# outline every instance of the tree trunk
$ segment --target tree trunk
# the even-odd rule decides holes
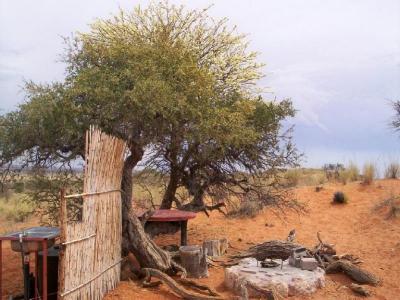
[[[136,258],[142,267],[154,268],[170,274],[176,272],[169,254],[157,246],[149,237],[145,232],[143,227],[140,221],[134,213],[132,207],[132,171],[133,169],[143,156],[143,150],[135,151],[135,149],[131,149],[131,153],[124,162],[123,175],[121,184],[122,196],[122,232],[123,236],[122,247],[122,255],[125,256],[130,252],[134,254]]]
[[[190,203],[186,204],[181,207],[182,210],[192,211],[195,212],[204,211],[206,207],[205,208],[204,199],[205,189],[201,186],[197,184],[195,184],[190,187],[192,187],[189,191],[189,193],[193,195],[193,199]]]
[[[160,208],[163,209],[171,209],[172,205],[173,201],[174,203],[176,191],[178,187],[178,171],[172,168],[171,171],[168,185],[161,204]]]
[[[217,257],[225,254],[228,248],[228,241],[226,238],[222,238],[222,239],[211,240],[207,240],[203,242],[203,249],[207,249],[207,256]]]

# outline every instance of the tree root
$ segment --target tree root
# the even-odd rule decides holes
[[[198,291],[202,293],[206,292],[209,294],[207,295],[219,297],[221,296],[213,289],[205,285],[200,284],[195,282],[195,281],[190,280],[181,278],[182,279],[178,279],[178,282],[183,285],[186,286],[187,286]]]
[[[223,300],[222,296],[209,296],[191,292],[187,290],[166,274],[156,269],[148,268],[143,268],[142,270],[145,274],[144,282],[150,282],[152,276],[156,277],[164,283],[175,293],[184,299],[189,300]]]

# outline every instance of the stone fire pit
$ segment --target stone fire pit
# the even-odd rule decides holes
[[[294,267],[288,264],[288,261],[284,261],[283,268],[279,266],[271,268],[261,268],[260,263],[258,267],[255,258],[245,258],[237,265],[225,269],[225,285],[239,295],[243,295],[245,291],[242,289],[247,289],[248,296],[253,297],[261,297],[260,293],[250,286],[252,286],[267,290],[274,290],[284,297],[298,295],[306,295],[314,293],[317,289],[323,287],[325,282],[325,272],[320,268],[310,271]]]

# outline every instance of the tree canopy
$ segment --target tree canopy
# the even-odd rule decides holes
[[[257,199],[264,204],[272,203],[272,190],[278,191],[280,171],[297,164],[298,154],[291,140],[290,131],[283,131],[283,121],[295,114],[290,100],[279,101],[263,99],[258,85],[263,65],[257,62],[257,54],[249,50],[247,38],[228,25],[227,19],[215,20],[208,15],[207,10],[190,10],[164,2],[151,4],[146,8],[137,7],[130,13],[122,11],[111,19],[94,21],[88,32],[78,33],[68,41],[64,59],[66,66],[66,76],[64,81],[48,84],[27,83],[25,87],[26,99],[16,110],[2,116],[0,120],[0,154],[3,162],[17,161],[25,165],[54,166],[67,169],[75,161],[83,156],[85,130],[92,124],[126,141],[129,149],[124,166],[124,178],[121,184],[125,211],[123,215],[125,236],[130,243],[125,245],[127,251],[139,252],[143,244],[132,242],[132,230],[137,230],[137,220],[131,220],[132,170],[140,161],[147,167],[168,174],[169,179],[162,206],[169,209],[174,201],[182,207],[190,209],[203,209],[205,195],[214,196],[219,192],[238,195],[242,199]],[[184,207],[176,198],[177,187],[185,187],[194,200]],[[152,258],[142,256],[142,261],[151,266]],[[166,269],[171,266],[167,263],[156,267]]]

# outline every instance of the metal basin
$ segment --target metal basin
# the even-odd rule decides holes
[[[20,252],[26,252],[24,253],[31,252],[42,251],[43,249],[43,242],[41,241],[23,241],[22,246],[21,248],[21,243],[18,241],[13,240],[12,242],[11,240],[11,248],[13,251]],[[47,248],[48,248],[52,247],[55,243],[55,239],[54,238],[52,239],[48,239],[47,242]]]
[[[55,240],[60,234],[59,228],[51,227],[33,227],[22,231],[11,233],[3,238],[11,240],[11,250],[18,252],[34,252],[43,250],[43,240],[45,243],[47,248],[51,247],[55,244]],[[22,246],[19,240],[19,236],[22,234],[23,235],[22,242]]]

